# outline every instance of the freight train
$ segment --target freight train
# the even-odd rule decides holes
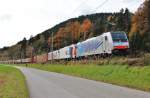
[[[5,61],[1,61],[0,63],[42,63],[47,62],[53,60],[69,60],[82,58],[86,57],[93,56],[109,55],[117,53],[127,53],[127,52],[129,48],[129,42],[126,33],[122,31],[116,31],[114,32],[106,32],[99,36],[90,38],[84,41],[80,42],[76,43],[78,44],[73,44],[69,46],[67,46],[58,50],[53,51],[46,54],[38,55],[39,56],[34,56],[30,58],[14,60]]]

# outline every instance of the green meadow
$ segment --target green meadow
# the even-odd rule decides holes
[[[54,65],[48,64],[28,64],[28,68],[29,67],[35,68],[48,71],[53,72],[61,73],[84,78],[98,81],[102,81],[104,82],[118,85],[123,86],[129,87],[146,91],[150,91],[150,66],[137,66],[119,65],[66,65],[52,64]]]
[[[28,90],[27,89],[25,78],[23,74],[16,68],[8,66],[0,65],[0,98],[29,98]]]

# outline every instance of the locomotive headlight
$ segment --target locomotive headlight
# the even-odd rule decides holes
[[[130,48],[127,46],[125,46],[125,48]]]

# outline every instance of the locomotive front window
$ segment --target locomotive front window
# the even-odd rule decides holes
[[[105,37],[105,41],[109,40],[108,39],[106,35]]]
[[[114,42],[127,42],[127,37],[125,33],[123,32],[113,32],[111,33],[112,39]]]

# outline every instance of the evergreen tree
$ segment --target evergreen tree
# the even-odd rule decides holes
[[[134,34],[131,38],[130,42],[130,46],[132,50],[132,52],[137,53],[137,51],[139,51],[143,50],[144,46],[144,43],[141,36],[137,31],[135,34],[134,32]]]
[[[127,8],[125,10],[124,17],[125,29],[126,32],[129,32],[131,27],[131,14]]]
[[[119,30],[121,31],[125,30],[124,21],[124,9],[121,9],[119,15],[117,19],[117,23],[116,27],[117,25],[117,30]]]
[[[26,58],[26,53],[27,41],[25,37],[24,37],[21,43],[21,58]]]

